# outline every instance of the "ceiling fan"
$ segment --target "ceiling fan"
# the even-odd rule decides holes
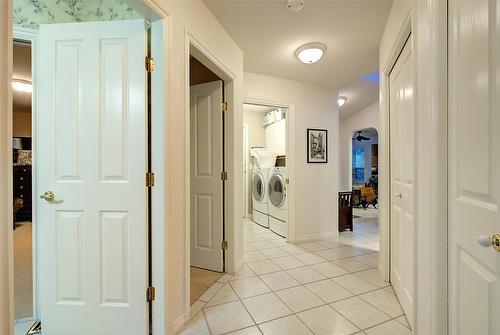
[[[360,141],[371,140],[369,139],[371,138],[367,137],[361,135],[362,131],[358,131],[357,133],[358,135],[354,137],[355,140]]]

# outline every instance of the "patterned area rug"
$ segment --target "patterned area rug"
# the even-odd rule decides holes
[[[361,208],[363,207],[357,208],[353,208],[353,217],[356,218],[375,218],[379,216],[379,210],[374,208],[370,206],[366,209]]]

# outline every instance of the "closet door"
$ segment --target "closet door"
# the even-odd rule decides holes
[[[411,35],[403,49],[389,77],[390,83],[390,136],[391,184],[391,256],[390,279],[396,293],[410,324],[413,324],[414,282],[414,238],[415,234],[414,219],[414,166],[415,162],[414,135],[414,93],[412,41]]]

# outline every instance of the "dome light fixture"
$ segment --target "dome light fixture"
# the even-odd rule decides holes
[[[338,106],[339,108],[343,106],[346,102],[347,101],[347,97],[343,96],[339,96],[337,100]]]
[[[313,42],[315,43],[310,43],[303,45],[296,50],[295,55],[302,63],[307,64],[312,64],[318,62],[323,56],[327,48],[325,44],[317,42]]]
[[[13,90],[24,93],[32,93],[33,88],[32,87],[32,83],[28,81],[19,79],[14,79],[12,82],[12,86]]]

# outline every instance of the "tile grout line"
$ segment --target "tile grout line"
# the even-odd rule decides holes
[[[293,315],[299,319],[307,328],[312,331],[302,320],[297,314],[313,309],[326,306],[329,307],[351,323],[362,332],[388,322],[395,321],[406,328],[409,328],[399,320],[404,314],[392,317],[382,310],[364,299],[360,296],[377,291],[382,291],[392,295],[392,293],[386,289],[391,286],[389,282],[387,286],[381,286],[369,280],[364,279],[359,273],[372,270],[377,268],[357,260],[354,258],[378,253],[378,251],[368,253],[360,251],[363,254],[348,256],[333,260],[326,259],[315,253],[326,250],[334,250],[340,248],[349,248],[356,249],[355,244],[349,245],[343,242],[336,240],[342,245],[331,248],[319,249],[315,251],[307,249],[305,253],[290,254],[279,245],[274,244],[272,240],[268,239],[264,236],[260,235],[265,240],[252,242],[245,242],[245,235],[243,243],[251,245],[253,243],[268,242],[276,246],[256,249],[253,245],[254,250],[245,251],[245,253],[255,251],[265,258],[248,262],[244,261],[244,264],[253,275],[247,277],[234,279],[237,274],[235,274],[228,280],[223,285],[211,298],[208,302],[204,302],[200,310],[204,312],[207,308],[223,305],[223,303],[207,307],[207,304],[210,303],[225,285],[229,285],[236,295],[237,301],[241,303],[254,323],[254,325],[231,331],[229,333],[256,326],[259,331],[262,331],[259,325],[270,322]],[[349,319],[331,305],[335,303],[356,297],[360,299],[388,317],[389,319],[379,324],[373,325],[367,328],[361,329]],[[260,296],[270,294],[276,297],[288,308],[291,313],[287,315],[257,323],[243,302],[243,300]],[[275,293],[292,288],[300,287],[302,286],[318,298],[323,304],[299,312],[295,312]],[[328,303],[306,286],[307,285],[327,280],[338,285],[352,294],[353,296]],[[230,282],[237,280],[247,279],[250,278],[257,278],[271,291],[243,298],[238,295]],[[356,294],[337,283],[332,279],[349,275],[354,275],[376,287],[375,289]],[[274,290],[260,277],[277,272],[284,272],[296,280],[299,284],[278,290]],[[297,260],[301,261],[296,255],[311,254],[321,258],[325,261],[316,263],[285,269],[273,261],[273,259],[287,257],[292,257]],[[301,283],[288,272],[296,268],[309,267],[326,278],[305,283]],[[332,277],[326,276],[322,273],[315,270],[312,266],[319,264],[326,264],[328,263],[338,267],[348,273],[341,275],[337,275]],[[262,273],[257,274],[249,264],[263,261],[269,261],[281,270]],[[369,267],[366,269],[355,271],[350,271],[340,265],[334,263],[336,260],[350,259]],[[289,256],[270,257],[261,251],[273,248],[279,248]],[[205,313],[203,315],[209,331],[212,335]],[[291,244],[289,245],[299,247],[301,244]],[[368,241],[361,243],[370,243]],[[304,242],[303,244],[312,242]],[[354,333],[359,335],[359,332]]]

